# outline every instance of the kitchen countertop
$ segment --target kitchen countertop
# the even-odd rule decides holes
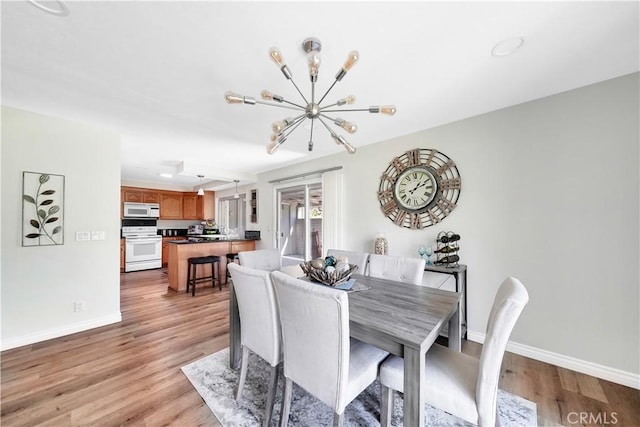
[[[251,241],[255,241],[256,239],[231,238],[215,239],[208,239],[204,238],[202,241],[196,242],[198,241],[182,240],[168,241],[165,243],[171,243],[183,245],[186,244],[197,244],[205,243],[228,242],[236,242]]]

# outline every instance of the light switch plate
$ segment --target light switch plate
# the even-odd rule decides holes
[[[80,232],[76,232],[76,241],[87,241],[91,240],[91,236],[90,232],[86,231],[82,231]]]

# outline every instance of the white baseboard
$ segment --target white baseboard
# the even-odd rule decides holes
[[[7,339],[3,339],[0,344],[0,350],[4,351],[14,348],[68,335],[79,332],[119,322],[122,320],[121,312],[118,312],[114,314],[69,325],[60,328],[56,328],[28,335]]]
[[[640,375],[571,357],[526,345],[509,341],[507,348],[508,351],[533,359],[548,363],[606,380],[636,389],[640,389]],[[467,338],[472,341],[483,344],[487,334],[472,331],[467,331]]]

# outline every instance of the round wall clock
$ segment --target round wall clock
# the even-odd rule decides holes
[[[383,213],[398,226],[414,229],[422,229],[433,225],[443,220],[456,206],[461,191],[461,179],[457,168],[454,162],[444,154],[434,149],[412,149],[393,159],[381,177],[378,194],[378,198]]]

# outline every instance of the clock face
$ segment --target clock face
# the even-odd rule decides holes
[[[406,209],[413,211],[420,210],[428,205],[435,198],[437,187],[437,183],[436,179],[430,171],[426,168],[420,166],[418,167],[411,167],[402,172],[397,178],[394,190],[394,194],[398,204]]]
[[[454,162],[444,154],[434,149],[412,149],[393,159],[381,176],[378,197],[383,214],[397,225],[405,228],[420,229],[428,227],[441,221],[453,211],[459,198],[461,187],[461,179],[457,168]]]

